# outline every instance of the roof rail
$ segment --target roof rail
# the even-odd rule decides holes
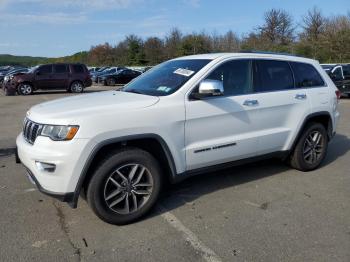
[[[298,55],[282,52],[277,52],[267,51],[251,50],[242,50],[238,52],[241,53],[247,53],[264,54],[268,54],[281,55],[292,56],[296,56]]]

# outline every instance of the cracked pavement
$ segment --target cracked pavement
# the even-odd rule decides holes
[[[0,261],[202,261],[206,259],[203,254],[201,245],[215,253],[217,261],[350,261],[350,128],[350,99],[341,99],[340,109],[342,113],[337,135],[331,143],[326,160],[320,169],[306,174],[290,169],[278,161],[270,160],[191,178],[167,189],[157,207],[145,219],[127,226],[112,226],[101,221],[93,214],[84,200],[80,199],[77,209],[72,209],[65,204],[57,201],[38,192],[26,177],[23,166],[14,163],[13,149],[15,136],[20,132],[23,117],[29,106],[47,100],[65,96],[65,93],[46,93],[27,97],[0,97]],[[94,87],[89,90],[98,90],[102,87]]]

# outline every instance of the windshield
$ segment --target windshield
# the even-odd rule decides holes
[[[127,92],[131,92],[149,95],[158,96],[165,96],[173,93],[181,87],[201,69],[211,61],[206,59],[188,59],[184,60],[173,60],[165,62],[156,67],[137,78],[129,84],[122,89],[122,91]]]
[[[38,66],[31,67],[28,71],[28,73],[34,73],[34,71],[38,68],[39,68],[40,65],[36,65]]]

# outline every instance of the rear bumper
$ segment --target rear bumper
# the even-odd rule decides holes
[[[85,81],[84,86],[86,87],[90,87],[92,85],[92,81],[93,80],[89,79]]]

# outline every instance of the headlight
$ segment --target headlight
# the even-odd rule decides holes
[[[66,126],[48,125],[44,125],[40,134],[40,135],[49,137],[50,138],[55,141],[61,141],[68,140],[72,140],[77,132],[79,128],[78,126]]]
[[[8,81],[9,77],[7,76],[5,76],[4,79],[5,82]]]

